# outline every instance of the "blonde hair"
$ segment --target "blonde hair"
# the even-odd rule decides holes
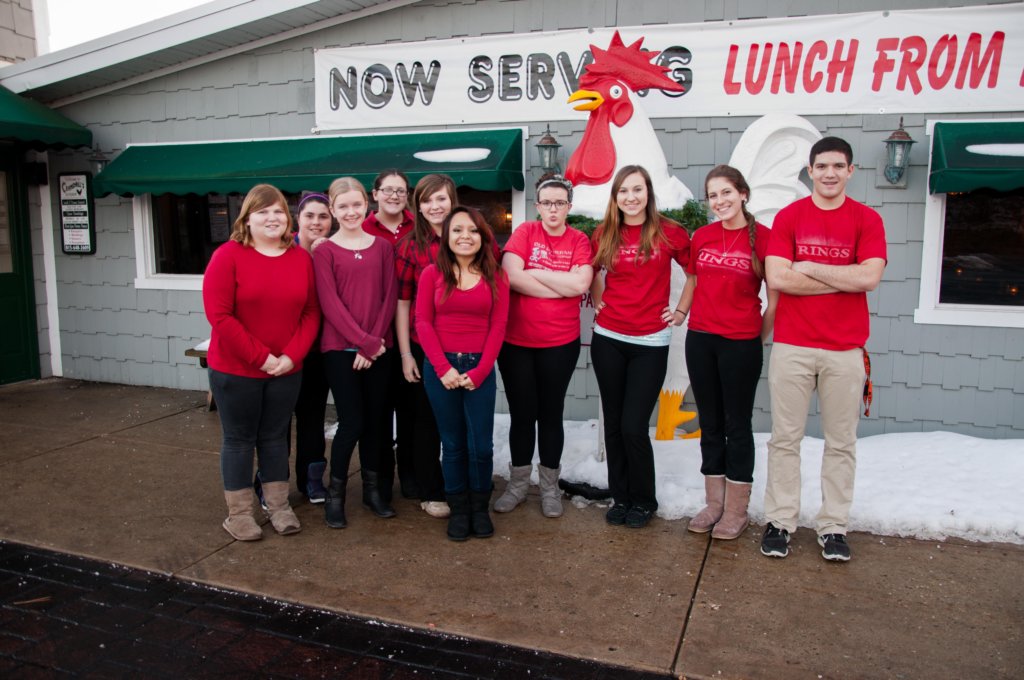
[[[356,191],[360,192],[368,208],[369,205],[369,196],[363,184],[353,177],[341,177],[336,179],[331,183],[328,193],[330,201],[330,208],[333,212],[333,206],[334,202],[338,196],[352,191]]]
[[[293,235],[294,226],[292,216],[286,199],[280,190],[270,184],[259,184],[250,189],[243,201],[239,215],[234,222],[230,239],[240,243],[245,246],[253,247],[254,243],[248,223],[249,217],[254,213],[274,205],[282,206],[286,215],[287,227],[281,237],[281,243],[284,248],[290,247],[294,244]]]

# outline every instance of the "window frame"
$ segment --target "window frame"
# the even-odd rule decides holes
[[[925,180],[926,197],[925,204],[920,287],[918,308],[914,310],[914,323],[928,325],[932,324],[1008,328],[1024,328],[1024,307],[1009,307],[1001,305],[975,305],[939,303],[941,280],[946,211],[946,194],[929,194]],[[928,175],[930,176],[932,165],[932,141],[935,124],[940,122],[961,123],[983,123],[995,120],[1002,122],[1023,122],[1022,118],[988,119],[930,119],[926,121],[926,134],[928,138]]]

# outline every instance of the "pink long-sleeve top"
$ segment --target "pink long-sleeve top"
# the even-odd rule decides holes
[[[416,327],[420,343],[439,378],[452,368],[444,353],[482,353],[479,364],[466,374],[478,387],[492,370],[504,338],[509,306],[509,289],[507,277],[502,270],[498,270],[497,299],[493,298],[491,288],[484,279],[468,290],[454,289],[445,300],[446,285],[436,265],[430,265],[424,269],[419,282],[416,303]]]
[[[252,378],[269,378],[261,369],[269,355],[287,355],[294,363],[293,373],[301,369],[303,360],[316,338],[320,322],[320,313],[314,281],[312,261],[306,251],[294,246],[277,256],[268,256],[235,241],[227,241],[215,251],[204,274],[202,291],[205,312],[212,329],[207,359],[210,367],[223,373]]]
[[[388,348],[393,346],[392,322],[397,304],[397,281],[394,270],[394,254],[392,244],[376,236],[371,246],[362,250],[348,250],[329,240],[315,249],[313,255],[317,289],[324,320],[320,346],[322,352],[357,349],[366,358],[372,358],[383,345]]]

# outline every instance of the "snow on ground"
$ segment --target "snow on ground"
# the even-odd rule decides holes
[[[955,537],[976,541],[1024,543],[1024,497],[1019,486],[1024,477],[1024,440],[989,440],[945,432],[888,434],[862,438],[858,441],[856,487],[850,518],[850,530],[885,535],[933,539]],[[698,440],[654,441],[660,518],[671,520],[694,516],[703,505],[704,495]],[[598,420],[566,422],[562,478],[607,488],[606,464],[598,459]],[[811,528],[820,505],[820,470],[823,440],[807,437],[802,444],[802,499],[799,526]],[[763,523],[768,433],[755,433],[756,458],[750,513],[753,522]],[[509,416],[496,414],[494,472],[507,479],[510,456],[508,445]],[[532,481],[537,484],[536,469]]]

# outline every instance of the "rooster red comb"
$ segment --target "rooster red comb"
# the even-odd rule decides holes
[[[641,48],[644,38],[642,37],[629,46],[624,45],[618,30],[616,30],[606,51],[594,45],[589,46],[596,61],[586,66],[586,72],[580,80],[580,87],[589,87],[596,79],[609,76],[617,79],[634,91],[652,88],[673,91],[683,91],[684,87],[664,74],[672,69],[650,63],[661,51],[643,51]]]

